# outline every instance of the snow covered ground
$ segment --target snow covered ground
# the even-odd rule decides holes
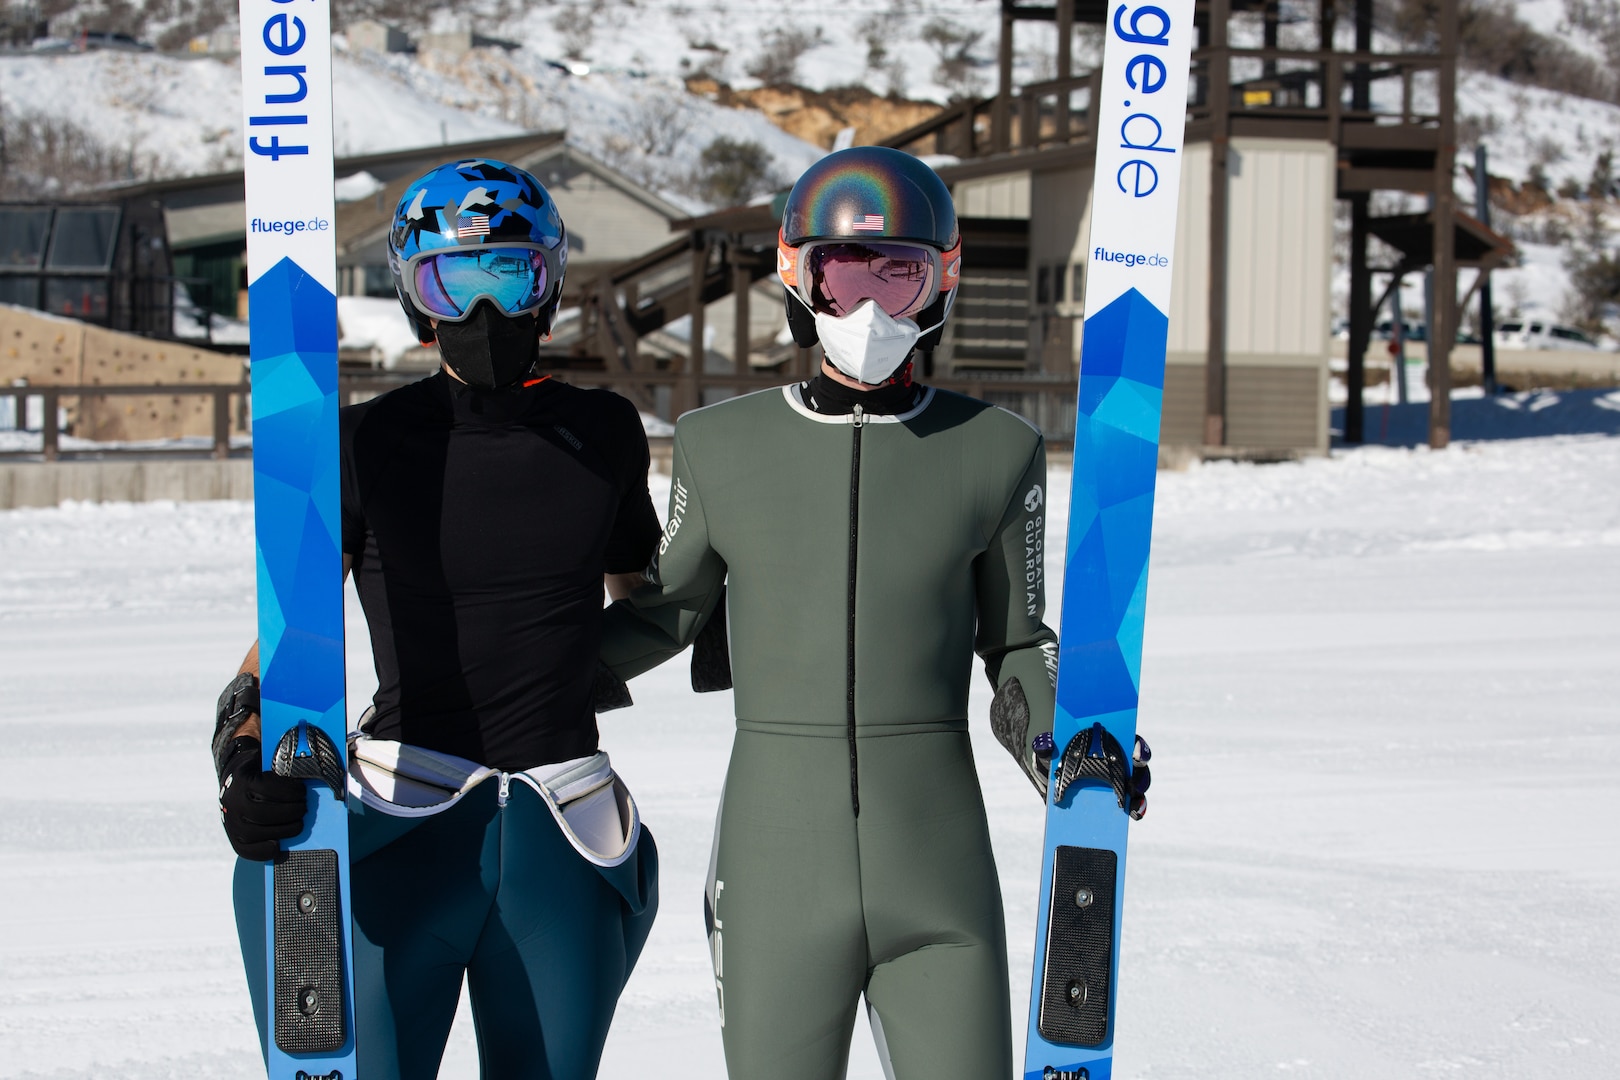
[[[1216,464],[1161,476],[1141,726],[1157,750],[1150,815],[1133,829],[1118,1030],[1118,1075],[1146,1080],[1437,1076],[1603,1078],[1620,1075],[1620,709],[1620,437],[1564,436],[1460,444],[1442,453],[1377,446],[1286,466]],[[230,855],[216,824],[207,743],[214,698],[252,636],[251,510],[241,503],[74,506],[0,513],[0,1045],[0,1078],[260,1076],[229,912]],[[663,911],[611,1035],[602,1076],[710,1080],[723,1075],[698,899],[729,736],[727,695],[693,696],[677,663],[636,682],[637,708],[603,718],[604,741],[637,794],[663,853]],[[975,681],[975,737],[1007,906],[1018,1029],[1021,1033],[1034,919],[1040,805],[982,723],[988,700]],[[471,1029],[462,1018],[441,1075],[476,1076]],[[373,683],[361,633],[349,658],[356,708]],[[856,1035],[851,1077],[880,1076],[863,1021]],[[1062,521],[1067,476],[1053,475],[1052,519]]]

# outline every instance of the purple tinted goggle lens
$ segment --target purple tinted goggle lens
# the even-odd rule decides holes
[[[895,319],[919,312],[936,298],[940,254],[929,246],[903,243],[837,241],[807,245],[798,279],[800,293],[812,310],[837,317],[846,316],[869,299]]]
[[[537,310],[546,297],[550,275],[544,250],[538,247],[453,248],[423,256],[411,264],[406,278],[415,304],[427,314],[441,321],[461,321],[479,300],[487,298],[505,315],[517,315]]]

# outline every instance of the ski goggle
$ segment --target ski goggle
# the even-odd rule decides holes
[[[794,290],[812,311],[837,317],[846,316],[869,299],[893,318],[909,317],[925,309],[943,293],[956,287],[960,273],[960,238],[951,250],[943,253],[929,245],[903,241],[834,239],[811,241],[795,248],[779,239],[778,274],[785,285]]]
[[[415,256],[407,264],[401,278],[411,301],[425,314],[443,322],[458,322],[466,319],[477,302],[487,298],[501,313],[510,316],[532,313],[540,309],[548,299],[554,283],[561,281],[557,253],[540,245],[514,244],[497,246],[440,249]]]

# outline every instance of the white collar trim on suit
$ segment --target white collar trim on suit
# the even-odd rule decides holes
[[[781,389],[784,397],[793,410],[819,423],[839,425],[853,425],[853,414],[830,415],[817,412],[803,402],[800,383],[784,385]],[[927,387],[922,398],[912,409],[900,414],[866,414],[863,418],[864,424],[901,423],[916,417],[928,407],[935,395],[934,387]]]

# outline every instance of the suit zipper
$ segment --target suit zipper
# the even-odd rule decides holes
[[[846,639],[846,713],[849,756],[851,801],[854,815],[859,816],[859,797],[855,702],[856,648],[856,589],[861,441],[864,419],[863,407],[857,403],[852,414],[853,434],[849,516],[848,581]]]

